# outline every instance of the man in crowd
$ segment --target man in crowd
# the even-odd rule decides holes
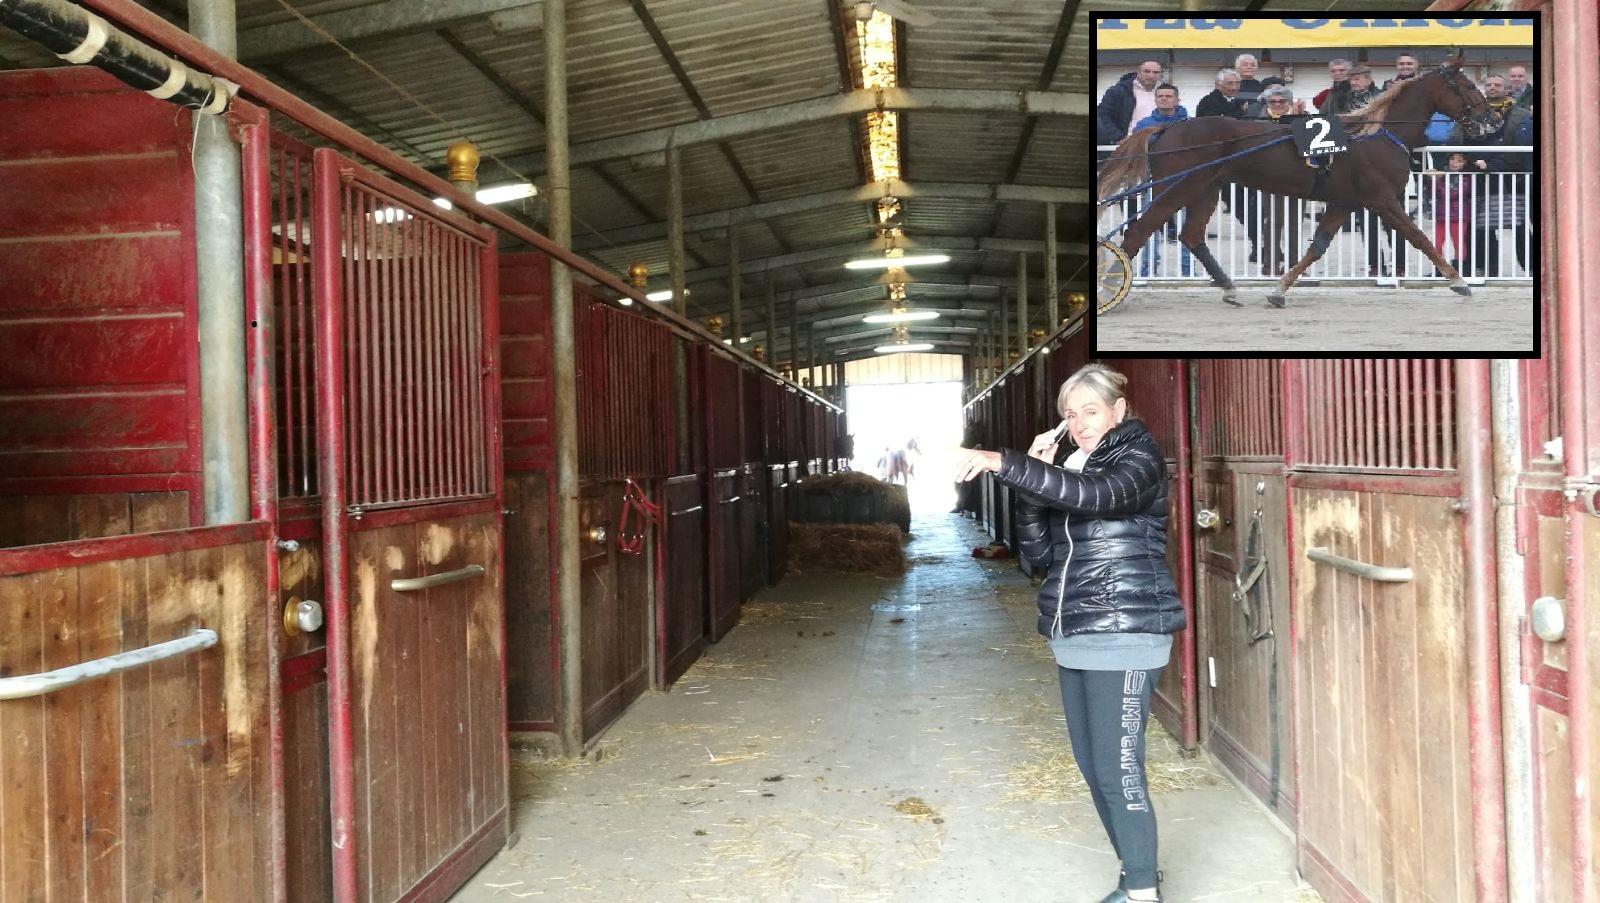
[[[1241,75],[1236,69],[1224,68],[1217,71],[1214,81],[1215,88],[1201,99],[1196,111],[1196,117],[1217,116],[1240,118],[1245,117],[1247,105],[1240,95]],[[1254,192],[1230,183],[1223,191],[1222,198],[1227,208],[1246,230],[1251,246],[1249,262],[1257,262],[1257,238],[1258,206]]]
[[[1186,109],[1178,103],[1179,89],[1170,83],[1162,83],[1155,88],[1156,109],[1152,114],[1136,122],[1133,127],[1133,132],[1147,127],[1168,125],[1186,120],[1189,116]],[[1141,253],[1141,276],[1149,276],[1153,258],[1155,274],[1160,275],[1161,252],[1153,247],[1154,239]],[[1187,248],[1180,245],[1181,255],[1181,272],[1185,277],[1192,274],[1191,255]],[[1176,241],[1178,228],[1176,218],[1167,222],[1164,230],[1167,238]],[[1144,203],[1148,203],[1151,195],[1147,191]]]
[[[1247,53],[1236,56],[1234,67],[1240,78],[1239,93],[1242,100],[1248,104],[1256,99],[1263,87],[1261,83],[1256,77],[1258,65],[1257,57]]]
[[[1508,92],[1517,106],[1532,112],[1535,98],[1529,81],[1526,67],[1521,65],[1513,65],[1507,69],[1507,78]]]
[[[1162,64],[1150,59],[1142,63],[1137,71],[1127,73],[1105,92],[1097,110],[1097,143],[1101,145],[1115,145],[1133,131],[1133,125],[1155,110],[1155,90],[1162,81]]]
[[[1413,55],[1406,53],[1397,56],[1395,64],[1397,75],[1383,84],[1382,90],[1387,90],[1396,83],[1416,77],[1418,73],[1418,59]]]
[[[1383,93],[1373,82],[1370,68],[1363,63],[1349,67],[1345,83],[1337,83],[1328,91],[1326,107],[1319,105],[1318,109],[1331,114],[1347,113],[1364,105]],[[1370,276],[1377,277],[1382,271],[1382,246],[1395,247],[1393,233],[1372,211],[1362,211],[1354,217],[1358,227],[1365,233]],[[1395,275],[1404,276],[1403,251],[1396,249]]]
[[[1346,82],[1336,84],[1330,88],[1327,98],[1327,107],[1318,103],[1317,110],[1332,113],[1347,113],[1369,102],[1381,94],[1381,90],[1374,85],[1370,68],[1363,63],[1349,68]]]
[[[1339,58],[1329,61],[1329,70],[1333,83],[1331,87],[1316,94],[1313,99],[1313,104],[1317,110],[1325,110],[1329,95],[1336,89],[1343,91],[1347,86],[1347,82],[1352,64],[1348,59]]]
[[[1499,242],[1501,229],[1511,229],[1520,236],[1526,213],[1526,179],[1510,175],[1501,177],[1489,175],[1477,193],[1483,202],[1475,217],[1472,268],[1472,275],[1497,276],[1502,274]],[[1459,125],[1453,130],[1448,143],[1454,145],[1481,145],[1486,147],[1531,146],[1533,142],[1532,117],[1528,110],[1518,107],[1509,94],[1507,76],[1492,74],[1484,79],[1482,93],[1489,107],[1502,118],[1496,131],[1480,137],[1471,136]],[[1532,153],[1524,152],[1478,154],[1468,170],[1490,174],[1529,172]],[[1527,270],[1525,241],[1517,240],[1515,249],[1518,265]]]
[[[1240,95],[1241,79],[1240,73],[1233,69],[1221,69],[1215,74],[1215,89],[1203,97],[1197,106],[1196,117],[1215,116],[1225,116],[1236,118],[1243,116],[1245,107],[1244,100]]]

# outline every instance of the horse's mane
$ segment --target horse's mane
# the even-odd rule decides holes
[[[1397,81],[1374,98],[1361,106],[1347,113],[1340,114],[1341,119],[1347,126],[1347,130],[1356,135],[1368,135],[1376,133],[1384,124],[1390,108],[1403,91],[1410,89],[1431,72],[1414,78]]]

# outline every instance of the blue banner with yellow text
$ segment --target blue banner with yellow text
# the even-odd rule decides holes
[[[1434,46],[1531,46],[1534,39],[1533,18],[1428,18],[1296,18],[1268,19],[1222,18],[1101,18],[1096,21],[1097,47],[1102,50],[1168,48],[1214,48],[1252,50],[1330,47]]]

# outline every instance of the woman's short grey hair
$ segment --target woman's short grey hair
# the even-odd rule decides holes
[[[1125,390],[1127,379],[1125,375],[1101,363],[1091,363],[1085,365],[1064,381],[1059,390],[1056,405],[1058,413],[1062,412],[1069,394],[1080,387],[1091,389],[1102,402],[1109,407],[1126,398]]]
[[[1240,76],[1236,69],[1228,68],[1223,68],[1218,71],[1215,78],[1215,84],[1221,85],[1229,76],[1237,78]]]
[[[1263,103],[1269,102],[1275,98],[1281,98],[1289,102],[1294,101],[1293,92],[1285,86],[1279,85],[1274,85],[1261,92],[1260,99]]]

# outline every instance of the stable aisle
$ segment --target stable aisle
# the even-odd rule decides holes
[[[518,843],[487,864],[454,899],[465,903],[519,899],[665,901],[1095,901],[1116,883],[1117,864],[1067,751],[1054,663],[1034,627],[1033,587],[1011,562],[979,561],[968,553],[985,539],[971,521],[940,513],[915,520],[908,576],[896,579],[795,572],[745,605],[741,624],[666,693],[647,694],[600,739],[598,761],[560,765],[513,750],[512,785]],[[1315,901],[1318,897],[1294,878],[1292,838],[1203,756],[1185,757],[1159,727],[1152,729],[1149,757],[1170,901]]]

